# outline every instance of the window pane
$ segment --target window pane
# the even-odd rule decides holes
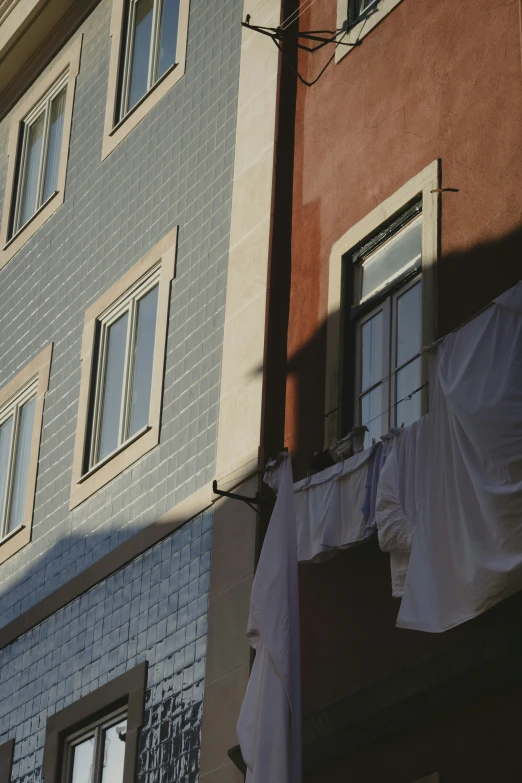
[[[386,418],[380,415],[383,410],[382,386],[379,386],[361,398],[361,424],[368,426],[368,431],[365,435],[365,448],[370,446],[373,438],[377,439],[384,434],[386,427]]]
[[[422,331],[421,314],[421,284],[420,282],[398,298],[397,303],[397,366],[402,365],[421,350],[421,335]]]
[[[121,783],[123,779],[126,729],[126,718],[115,726],[111,727],[104,732],[103,766],[101,783]]]
[[[378,0],[355,0],[354,4],[355,8],[355,16],[356,18],[373,6],[377,5]]]
[[[129,94],[128,109],[132,108],[148,90],[148,72],[152,30],[153,0],[139,0],[135,4],[135,16]]]
[[[94,736],[76,745],[73,750],[72,773],[69,783],[92,783],[92,772],[94,753]]]
[[[406,397],[421,386],[421,358],[419,357],[401,370],[397,372],[396,391],[398,401]],[[396,421],[398,426],[411,424],[421,416],[421,393],[417,392],[412,398],[397,405]]]
[[[157,77],[159,78],[175,63],[178,31],[179,13],[180,0],[163,0],[163,5],[160,38],[160,45],[158,59],[158,68]]]
[[[3,533],[2,528],[2,522],[4,510],[7,482],[7,476],[9,464],[10,449],[13,424],[13,417],[11,417],[0,426],[0,537]]]
[[[44,186],[44,190],[43,201],[45,201],[57,190],[59,162],[62,136],[64,118],[65,100],[66,91],[64,89],[52,102],[51,111],[48,148]]]
[[[101,422],[101,427],[98,454],[98,460],[102,459],[119,446],[119,434],[120,416],[122,404],[126,341],[128,322],[128,312],[108,328],[105,379],[102,399]]]
[[[383,313],[381,311],[363,325],[361,329],[362,361],[362,380],[361,389],[362,391],[373,385],[382,378],[383,354],[382,336],[383,334]]]
[[[134,367],[129,432],[129,437],[148,424],[149,416],[154,348],[158,293],[157,286],[141,299],[138,304],[137,332],[134,353]]]
[[[420,264],[422,244],[422,220],[420,216],[409,224],[373,253],[365,258],[362,264],[362,280],[361,301],[363,301],[376,293],[387,285],[400,275]]]
[[[21,407],[17,446],[15,460],[14,479],[8,532],[14,529],[19,525],[23,523],[26,498],[29,464],[36,398],[34,398]]]
[[[22,191],[22,202],[19,223],[19,227],[25,224],[30,217],[35,213],[38,207],[37,198],[38,181],[42,150],[44,123],[44,115],[42,114],[33,124],[26,129],[26,133],[28,133],[28,140],[25,162],[25,176]]]

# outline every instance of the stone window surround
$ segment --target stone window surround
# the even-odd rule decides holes
[[[139,733],[142,726],[147,682],[148,663],[146,660],[51,716],[47,721],[42,774],[45,783],[60,783],[64,740],[70,734],[118,707],[127,705],[127,725],[123,779],[123,783],[134,783],[136,774]]]
[[[0,391],[0,409],[32,380],[37,378],[36,399],[28,474],[25,509],[22,527],[5,538],[0,544],[0,564],[17,552],[31,540],[34,503],[44,403],[44,399],[48,388],[53,344],[49,345]]]
[[[126,116],[115,124],[116,109],[118,96],[120,67],[123,47],[125,7],[126,0],[113,0],[110,28],[111,47],[110,52],[110,64],[105,113],[105,117],[102,150],[102,161],[106,158],[126,137],[179,80],[184,76],[186,67],[186,54],[190,0],[180,0],[176,62],[175,66],[167,71]]]
[[[356,23],[343,38],[343,43],[352,44],[352,46],[337,46],[335,52],[335,63],[339,62],[367,35],[398,5],[403,1],[401,0],[379,0],[378,4],[375,10]],[[348,6],[349,0],[337,0],[337,29],[342,28],[348,17]]]
[[[0,269],[5,265],[64,202],[66,178],[76,79],[79,72],[82,41],[82,34],[66,48],[63,55],[47,73],[33,85],[15,110],[11,118],[8,146],[8,164],[4,197],[2,221],[0,232]],[[60,152],[57,190],[13,237],[9,238],[8,233],[14,198],[20,131],[20,126],[24,118],[52,87],[62,74],[67,71],[68,75],[62,139]]]
[[[376,231],[383,224],[399,214],[412,201],[419,196],[422,200],[422,281],[422,345],[428,345],[436,339],[436,265],[439,255],[439,228],[440,194],[432,191],[440,188],[441,176],[440,160],[435,160],[346,232],[332,247],[329,263],[327,342],[325,389],[325,449],[339,438],[340,416],[339,398],[340,392],[340,355],[341,337],[342,273],[343,259],[347,253]],[[427,376],[427,367],[424,361],[423,378]],[[422,405],[426,406],[426,395]]]
[[[108,290],[88,308],[85,314],[81,354],[82,367],[71,487],[70,510],[77,506],[135,462],[159,443],[160,425],[170,292],[170,285],[174,276],[177,245],[177,227],[170,232]],[[94,352],[95,332],[97,319],[132,286],[161,262],[159,282],[156,335],[153,364],[149,427],[136,438],[116,451],[112,457],[85,474],[83,469],[89,410],[89,402],[93,373],[95,369]]]

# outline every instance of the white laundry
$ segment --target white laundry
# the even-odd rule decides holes
[[[362,508],[365,499],[368,465],[372,450],[368,449],[346,460],[301,481],[294,485],[298,533],[298,561],[311,561],[316,562],[329,557],[337,550],[353,545],[365,539],[366,520],[363,515]]]
[[[409,427],[391,430],[387,456],[381,471],[377,490],[375,514],[380,547],[382,551],[390,553],[390,562],[392,593],[394,597],[402,597],[407,572],[413,537],[418,511],[418,494],[422,485],[422,472],[424,463],[425,436],[427,425],[427,415],[415,422]]]
[[[417,498],[417,516],[409,567],[397,624],[401,627],[438,633],[474,617],[522,588],[522,282],[494,301],[492,306],[446,338],[439,348],[430,376],[430,413],[426,418],[426,444],[421,486]]]
[[[296,519],[291,461],[286,453],[277,471],[270,471],[264,479],[277,489],[277,499],[264,541],[252,588],[247,634],[250,643],[257,651],[237,726],[237,731],[243,757],[248,768],[247,781],[257,783],[301,783],[301,717],[299,611]]]

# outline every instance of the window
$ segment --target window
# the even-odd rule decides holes
[[[90,424],[89,445],[85,469],[90,469],[147,429],[149,425],[150,404],[158,296],[159,266],[154,271],[97,320],[97,360],[93,382],[93,395],[92,416]]]
[[[48,384],[52,347],[48,347],[14,379],[0,394],[0,563],[8,558],[30,540],[39,447],[44,397]]]
[[[350,26],[353,24],[367,13],[375,10],[378,4],[379,0],[349,0],[348,9],[348,17]]]
[[[102,159],[108,155],[146,115],[183,75],[185,70],[186,44],[188,28],[189,0],[113,0],[113,11],[111,23],[111,56]]]
[[[174,270],[177,233],[170,233],[86,312],[82,351],[82,372],[71,500],[71,509],[159,443],[160,417],[170,285]]]
[[[368,425],[367,445],[391,426],[411,423],[427,410],[427,361],[420,349],[436,339],[436,266],[439,253],[440,161],[436,160],[409,181],[349,229],[332,247],[329,267],[327,338],[327,360],[325,386],[325,448],[349,433],[356,424]]]
[[[134,783],[140,730],[142,725],[147,681],[148,663],[144,661],[51,716],[47,720],[42,772],[42,777],[46,783]]]
[[[129,0],[127,14],[125,54],[123,59],[122,88],[119,115],[120,119],[137,104],[152,87],[175,65],[176,59],[177,38],[180,0]]]
[[[21,136],[16,188],[10,236],[18,232],[30,219],[57,191],[59,158],[62,141],[67,78],[65,73],[28,116],[22,121],[20,130]]]
[[[62,783],[122,783],[123,778],[125,755],[125,745],[127,725],[127,710],[122,710],[99,720],[88,727],[70,736],[66,739],[64,751],[64,771]]]
[[[335,61],[338,62],[351,51],[358,46],[354,45],[359,43],[390,14],[393,9],[400,4],[403,0],[337,0],[337,30],[348,24],[348,30],[342,41],[352,46],[338,46],[335,52]]]
[[[354,290],[353,303],[350,308],[351,331],[355,340],[355,372],[354,424],[367,425],[366,446],[386,432],[390,426],[409,425],[421,415],[422,358],[422,291],[421,270],[422,248],[422,224],[421,205],[417,204],[352,255]]]
[[[0,241],[0,269],[16,253],[64,201],[64,196],[69,143],[71,129],[75,82],[79,69],[82,40],[80,36],[50,70],[41,77],[13,113],[8,146],[8,165]]]

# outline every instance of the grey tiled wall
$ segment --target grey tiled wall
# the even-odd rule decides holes
[[[212,514],[208,511],[27,633],[0,652],[0,743],[15,738],[13,783],[36,783],[40,781],[47,718],[59,710],[144,660],[149,663],[144,723],[139,744],[138,783],[195,783],[198,777],[200,737],[205,662]]]
[[[83,47],[75,99],[65,202],[0,273],[0,388],[51,341],[55,342],[49,389],[45,404],[32,543],[0,567],[0,627],[213,478],[216,442],[239,65],[242,0],[191,0],[186,75],[102,163],[101,150],[109,61],[109,24],[112,0],[102,0],[82,27]],[[73,512],[68,510],[80,375],[80,352],[84,310],[175,225],[179,225],[179,250],[171,303],[160,445]],[[0,125],[0,199],[4,192],[9,116]]]

